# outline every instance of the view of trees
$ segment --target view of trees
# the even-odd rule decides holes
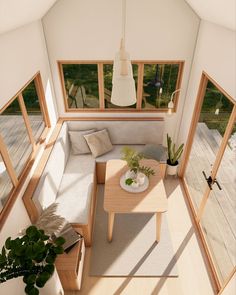
[[[178,81],[179,65],[177,64],[144,64],[143,90],[143,94],[142,107],[145,108],[167,108],[171,95],[176,89],[177,79]]]
[[[212,82],[208,81],[204,98],[201,112],[199,122],[205,122],[209,129],[217,129],[220,133],[223,136],[230,116],[233,108],[233,103],[218,89],[216,87]]]

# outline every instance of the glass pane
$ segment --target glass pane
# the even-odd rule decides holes
[[[171,95],[176,89],[178,77],[179,68],[179,64],[144,64],[143,88],[142,103],[142,108],[148,109],[163,108],[167,108]]]
[[[236,265],[236,209],[236,171],[235,167],[236,159],[236,123],[235,126],[226,149],[217,174],[217,180],[223,189],[221,190],[214,184],[205,208],[201,221],[201,225],[209,248],[218,273],[221,283],[225,281],[233,269]]]
[[[13,189],[13,185],[7,172],[5,165],[1,156],[1,153],[0,155],[0,212],[5,204],[12,189]]]
[[[113,69],[113,65],[111,64],[105,64],[103,65],[104,83],[104,94],[105,104],[105,108],[114,108],[118,109],[131,108],[136,108],[136,104],[130,106],[124,107],[120,107],[115,105],[111,103],[112,82]],[[135,79],[136,92],[137,94],[137,90],[138,72],[138,65],[136,64],[132,64],[133,73],[134,81]]]
[[[67,96],[68,106],[70,108],[99,108],[99,100],[98,77],[98,68],[97,64],[62,64],[64,79],[65,87]]]
[[[39,101],[39,97],[38,97],[34,81],[32,81],[24,90],[22,93],[27,111],[29,118],[34,137],[37,143],[45,127],[45,125],[42,114]]]
[[[191,150],[190,156],[185,174],[185,179],[187,183],[193,203],[196,209],[199,207],[203,194],[206,188],[206,182],[202,173],[204,170],[207,176],[209,176],[211,172],[211,168],[216,158],[216,155],[218,151],[231,113],[234,105],[209,81],[207,85],[199,120],[194,137],[193,144]]]
[[[0,116],[0,134],[2,135],[4,142],[6,146],[14,167],[18,176],[23,169],[32,151],[32,145],[31,145],[27,131],[19,105],[18,99],[15,99]]]

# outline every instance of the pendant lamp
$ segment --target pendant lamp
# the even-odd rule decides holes
[[[135,82],[133,77],[133,73],[132,66],[129,54],[125,49],[125,35],[126,13],[126,0],[122,0],[122,36],[120,45],[120,49],[118,53],[116,53],[113,66],[112,90],[111,99],[112,104],[119,106],[128,106],[132,105],[136,103],[136,95]]]

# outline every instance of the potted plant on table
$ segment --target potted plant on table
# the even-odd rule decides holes
[[[167,150],[168,154],[167,165],[167,174],[170,175],[176,175],[177,173],[177,172],[179,161],[178,161],[182,154],[183,150],[184,144],[182,144],[177,148],[176,149],[176,144],[173,143],[171,138],[167,133]]]
[[[13,240],[9,237],[5,242],[0,255],[0,283],[2,283],[13,278],[22,277],[25,284],[26,284],[25,293],[31,295],[39,295],[39,288],[43,287],[53,274],[55,268],[54,263],[58,254],[62,254],[64,251],[62,246],[65,242],[64,238],[60,237],[55,239],[54,241],[50,239],[50,237],[44,233],[44,230],[39,229],[35,226],[31,226],[26,229],[26,231],[24,235]]]
[[[126,173],[125,176],[126,180],[125,181],[126,185],[129,185],[135,188],[144,184],[145,178],[146,177],[150,177],[151,175],[155,175],[155,171],[152,168],[141,165],[140,162],[143,158],[144,160],[144,155],[129,147],[124,147],[122,150],[122,159],[126,161],[129,169]]]

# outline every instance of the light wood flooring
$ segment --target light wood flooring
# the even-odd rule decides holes
[[[190,217],[190,213],[187,205],[178,179],[170,177],[165,180],[165,185],[168,197],[168,211],[167,216],[172,242],[176,257],[179,276],[176,278],[169,278],[165,277],[157,278],[150,278],[115,277],[111,278],[103,277],[91,277],[88,275],[89,271],[90,257],[92,248],[86,248],[85,265],[83,274],[82,289],[78,291],[65,292],[65,295],[116,295],[120,294],[135,295],[153,295],[157,294],[164,295],[210,295],[214,294],[211,283],[204,260],[204,256],[197,238],[197,234]],[[170,270],[167,266],[167,271]]]
[[[236,264],[236,226],[236,199],[235,195],[236,185],[236,171],[235,167],[236,157],[235,152],[231,150],[227,145],[217,176],[217,178],[223,190],[219,190],[216,184],[214,186],[205,209],[201,222],[208,245],[211,250],[212,256],[220,278],[222,282],[226,279]],[[207,186],[206,182],[201,171],[204,170],[209,177],[211,166],[214,162],[222,140],[222,137],[217,130],[210,130],[205,123],[199,123],[197,128],[185,177],[195,208],[198,209],[204,192]]]

